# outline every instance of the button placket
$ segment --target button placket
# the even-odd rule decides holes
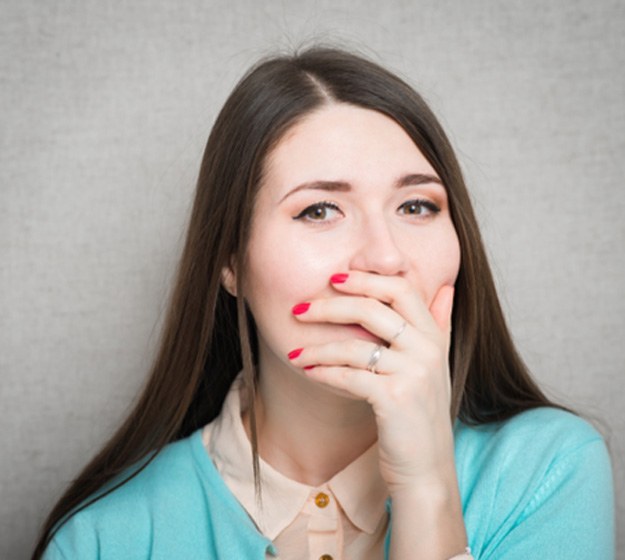
[[[339,515],[338,505],[335,498],[328,488],[324,486],[311,493],[308,510],[309,516],[309,544],[310,560],[337,560],[341,557],[340,550],[342,538],[341,532],[342,530]]]

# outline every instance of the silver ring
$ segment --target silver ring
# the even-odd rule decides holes
[[[366,369],[371,372],[375,374],[376,372],[375,367],[379,361],[384,347],[383,345],[376,345],[369,359]]]
[[[404,331],[407,325],[408,324],[404,321],[399,329],[396,333],[389,341],[390,342],[392,342],[398,338]]]

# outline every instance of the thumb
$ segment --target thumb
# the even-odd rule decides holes
[[[451,317],[453,305],[453,300],[455,291],[453,286],[445,285],[440,288],[430,306],[429,311],[442,332],[449,336],[451,329]]]

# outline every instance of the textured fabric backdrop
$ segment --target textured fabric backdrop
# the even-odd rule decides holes
[[[618,493],[620,558],[624,558],[625,368],[625,168],[625,8],[622,1],[571,0],[342,2],[337,0],[120,1],[84,0],[1,0],[0,5],[0,106],[3,114],[0,135],[0,558],[26,558],[40,523],[64,486],[118,424],[144,379],[156,341],[169,286],[182,239],[203,144],[218,109],[242,72],[261,54],[299,45],[308,38],[331,40],[359,49],[402,74],[424,94],[447,128],[466,171],[512,330],[525,358],[549,394],[597,421],[612,448]]]

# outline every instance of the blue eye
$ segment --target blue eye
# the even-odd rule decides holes
[[[325,201],[308,206],[292,219],[297,220],[305,220],[313,222],[321,222],[329,220],[336,217],[337,214],[342,214],[339,208],[336,204]]]
[[[398,211],[402,214],[409,216],[415,216],[422,217],[434,215],[440,212],[440,207],[431,201],[422,199],[413,199],[405,202],[399,206]]]

